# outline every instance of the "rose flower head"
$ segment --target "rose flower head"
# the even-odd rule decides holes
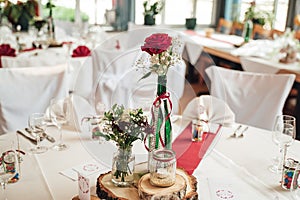
[[[172,43],[172,39],[168,34],[162,33],[155,33],[157,34],[153,34],[145,39],[145,44],[142,46],[141,47],[142,51],[144,51],[150,54],[151,56],[155,54],[159,54],[166,51],[171,45]]]

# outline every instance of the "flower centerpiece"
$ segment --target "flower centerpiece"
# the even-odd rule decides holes
[[[157,89],[157,96],[153,103],[152,110],[152,123],[155,128],[155,135],[149,139],[149,151],[160,148],[166,148],[171,149],[172,135],[172,127],[170,119],[170,116],[172,108],[172,104],[170,99],[170,95],[167,91],[167,75],[168,69],[181,61],[181,57],[179,52],[181,45],[180,39],[175,37],[173,38],[165,33],[155,33],[145,39],[145,42],[143,46],[141,46],[141,50],[148,53],[148,57],[146,59],[144,57],[138,60],[136,64],[139,68],[145,70],[145,74],[142,78],[147,78],[153,73],[158,74]]]
[[[6,1],[3,12],[3,16],[6,16],[9,21],[13,26],[13,27],[16,30],[17,25],[21,25],[21,30],[23,31],[27,31],[28,29],[29,23],[34,17],[39,15],[38,4],[39,3],[35,0],[26,0],[22,1],[16,1],[16,3],[12,3],[11,1]]]
[[[134,179],[133,175],[134,165],[134,157],[132,154],[132,150],[133,142],[137,140],[144,140],[145,135],[151,133],[152,129],[147,120],[147,117],[143,113],[142,109],[125,109],[124,106],[115,104],[110,111],[105,112],[99,123],[101,128],[97,129],[94,133],[108,141],[112,141],[117,144],[118,150],[115,154],[113,160],[112,173],[112,181],[115,185],[120,186],[126,186],[131,185]]]
[[[255,1],[252,1],[250,4],[250,6],[245,13],[245,20],[250,20],[254,23],[252,24],[258,24],[264,26],[269,26],[269,28],[272,28],[273,26],[274,14],[271,12],[270,12],[263,10],[258,9],[258,8]]]
[[[155,15],[159,14],[162,11],[163,7],[163,3],[161,1],[157,1],[152,4],[151,5],[150,0],[146,0],[148,1],[144,1],[143,5],[144,9],[144,25],[155,25]]]

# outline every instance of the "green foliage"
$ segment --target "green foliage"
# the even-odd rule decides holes
[[[98,136],[102,137],[107,141],[111,140],[115,142],[119,148],[124,149],[129,149],[132,147],[132,143],[137,140],[144,140],[145,134],[150,133],[152,129],[147,120],[147,117],[143,115],[142,109],[130,109],[126,110],[123,105],[114,104],[110,110],[104,113],[104,116],[101,121],[99,127],[102,127],[97,134]]]
[[[248,9],[245,14],[245,20],[247,20],[249,19],[253,21],[253,23],[259,24],[263,26],[266,24],[267,24],[271,27],[273,26],[274,14],[267,11],[261,10],[258,9],[255,3],[251,3],[251,5]]]
[[[3,15],[6,16],[9,21],[14,24],[18,23],[20,18],[22,17],[27,19],[29,22],[35,15],[36,17],[35,8],[37,6],[37,2],[34,0],[28,0],[27,2],[14,4],[9,1],[8,1],[6,6],[5,6],[3,11]]]
[[[149,1],[144,1],[143,5],[144,7],[144,15],[147,15],[154,16],[158,14],[162,11],[163,7],[163,3],[160,1],[158,1],[150,5],[150,1],[148,0]]]
[[[57,6],[53,7],[52,5],[52,15],[54,19],[56,19],[64,21],[69,21],[74,22],[75,20],[75,9],[71,8],[68,8],[60,6]],[[48,5],[46,5],[43,9],[43,14],[45,18],[49,16],[49,10],[50,6]],[[87,22],[89,19],[88,15],[85,13],[81,12],[80,14],[83,22]]]

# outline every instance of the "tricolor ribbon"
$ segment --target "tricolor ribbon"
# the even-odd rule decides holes
[[[172,109],[172,103],[170,99],[170,94],[169,92],[165,92],[157,97],[156,98],[153,103],[151,109],[151,113],[152,119],[155,119],[155,113],[154,109],[158,109],[164,101],[165,100],[167,100],[170,106],[170,110],[167,114],[164,120],[167,121],[170,117]],[[146,136],[144,139],[144,145],[147,151],[149,151],[150,150],[146,143],[146,139],[148,138],[149,134],[148,132]],[[159,139],[162,146],[163,147],[165,147],[165,144],[162,138],[160,131],[159,132]],[[161,125],[160,124],[159,130],[161,129]],[[156,122],[156,120],[152,120],[155,122]]]

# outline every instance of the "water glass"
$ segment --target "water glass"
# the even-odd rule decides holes
[[[63,139],[62,130],[62,126],[66,124],[67,124],[70,111],[70,104],[68,99],[66,98],[58,99],[60,98],[55,98],[51,100],[50,107],[50,118],[52,122],[58,129],[60,133],[60,138],[59,143],[53,146],[53,149],[60,151],[65,150],[69,147],[64,143]]]
[[[204,132],[209,132],[209,128],[207,122],[203,121],[204,120],[195,119],[193,120],[192,121],[192,141],[195,142],[199,142],[203,140],[203,136]]]
[[[34,153],[38,154],[39,153],[43,153],[47,151],[49,149],[45,146],[41,146],[40,144],[41,138],[46,128],[46,115],[43,113],[34,113],[30,115],[28,120],[28,124],[32,132],[32,133],[36,138],[37,143],[36,147],[30,149],[31,152]]]

